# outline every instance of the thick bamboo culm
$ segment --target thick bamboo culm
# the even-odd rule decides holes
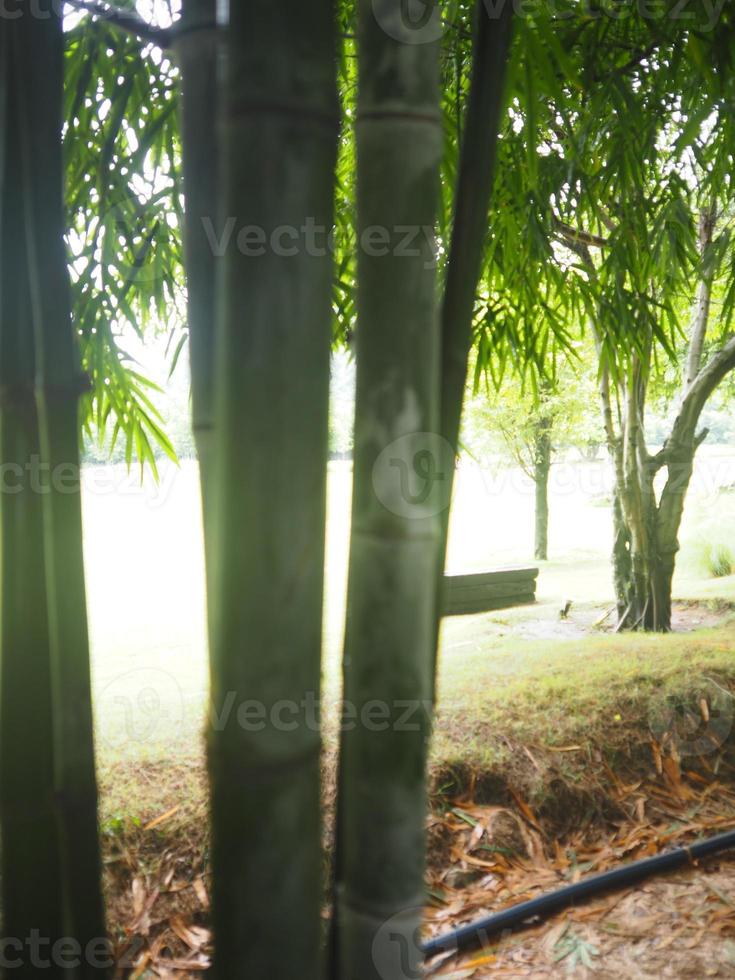
[[[63,35],[59,7],[53,0],[41,0],[39,16],[24,16],[13,22],[17,29],[15,66],[21,88],[21,125],[28,259],[35,352],[36,400],[39,412],[42,460],[50,475],[48,492],[43,494],[44,528],[54,727],[55,798],[59,824],[62,873],[63,924],[65,935],[95,955],[82,955],[78,977],[97,976],[105,972],[105,926],[102,896],[88,632],[84,571],[79,444],[79,399],[84,387],[78,350],[73,329],[65,242],[66,221],[63,199],[63,168],[61,144],[63,80]]]
[[[19,133],[18,85],[11,71],[11,21],[3,18],[0,22],[0,230],[0,457],[4,473],[15,473],[11,492],[0,493],[0,652],[2,657],[0,675],[0,878],[2,883],[3,937],[22,942],[35,931],[53,941],[63,935],[59,846],[54,805],[54,768],[52,694],[43,529],[43,497],[32,488],[28,463],[41,457],[40,437],[35,398],[35,361],[22,194],[23,166]],[[16,972],[26,978],[32,971],[28,964]],[[46,974],[59,978],[61,971],[52,967]]]
[[[340,755],[332,980],[386,980],[413,975],[420,967],[420,953],[414,939],[424,900],[424,825],[426,814],[425,770],[429,732],[439,524],[433,492],[424,498],[422,481],[401,485],[403,473],[414,479],[419,458],[439,477],[443,462],[436,459],[438,414],[439,327],[432,236],[422,235],[422,246],[410,256],[370,246],[375,228],[393,244],[400,228],[434,229],[442,139],[436,42],[418,43],[395,0],[362,0],[358,6],[359,90],[357,120],[358,321],[354,483],[344,670],[344,699],[358,719],[372,702],[383,707],[385,725],[344,725]],[[406,702],[420,706],[411,726],[396,725],[397,714]]]
[[[235,224],[235,232],[218,268],[218,319],[213,486],[213,540],[210,547],[209,600],[212,679],[212,708],[209,741],[212,812],[213,915],[216,977],[318,980],[321,976],[323,879],[320,777],[321,737],[310,707],[318,701],[320,688],[331,318],[332,262],[328,249],[309,248],[302,231],[310,225],[331,229],[338,122],[335,56],[336,30],[330,0],[253,0],[231,5],[221,97],[222,173],[222,216]],[[263,723],[253,723],[253,707]]]

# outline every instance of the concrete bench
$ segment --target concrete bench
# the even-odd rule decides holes
[[[443,603],[443,616],[452,616],[478,613],[535,603],[538,568],[532,567],[513,567],[493,571],[469,574],[444,576]]]

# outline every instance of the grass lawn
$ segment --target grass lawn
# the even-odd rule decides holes
[[[550,561],[541,565],[537,606],[445,621],[443,628],[439,712],[434,749],[436,769],[512,767],[528,787],[535,771],[541,778],[551,763],[570,777],[587,765],[601,737],[642,738],[653,703],[667,692],[681,699],[692,694],[705,676],[725,681],[735,677],[735,632],[704,604],[687,612],[680,625],[711,627],[665,637],[590,635],[590,627],[611,605],[608,555],[610,546],[609,475],[604,464],[557,464],[552,475]],[[179,468],[164,466],[159,487],[115,467],[89,468],[85,485],[85,540],[93,653],[93,678],[105,821],[125,814],[148,820],[178,800],[185,811],[202,799],[201,738],[207,694],[204,588],[200,515],[196,465],[187,461]],[[470,463],[461,470],[453,516],[449,563],[452,570],[472,570],[528,562],[532,552],[533,494],[528,480],[515,471],[487,472]],[[735,453],[715,447],[702,452],[686,513],[675,592],[678,597],[715,606],[735,600],[735,577],[709,578],[700,561],[707,543],[735,543],[735,494],[721,490],[735,480]],[[350,465],[338,462],[330,466],[324,688],[326,699],[338,698],[350,497]],[[561,623],[556,612],[566,599],[574,601],[570,619]]]
[[[655,765],[650,743],[673,741],[680,757],[716,757],[735,721],[732,695],[726,692],[735,686],[735,620],[730,613],[719,627],[671,635],[600,635],[577,640],[495,640],[490,651],[480,644],[457,653],[445,650],[441,658],[440,703],[433,749],[434,765],[449,780],[453,770],[460,786],[478,772],[485,780],[490,776],[543,801],[552,777],[586,785],[603,778],[607,763],[621,773]],[[707,723],[700,717],[702,698],[707,700],[710,717]]]

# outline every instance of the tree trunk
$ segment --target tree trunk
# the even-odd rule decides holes
[[[233,227],[218,273],[217,399],[215,408],[214,515],[209,582],[212,700],[209,739],[212,822],[213,914],[216,976],[316,980],[321,977],[322,835],[320,812],[320,736],[317,709],[320,690],[332,277],[331,255],[304,245],[304,227],[331,228],[338,119],[333,11],[329,0],[253,0],[230,5],[221,106],[223,216]]]
[[[616,569],[616,587],[618,591],[618,628],[640,629],[664,632],[671,630],[671,591],[678,542],[675,536],[673,542],[662,539],[659,528],[659,510],[654,506],[638,507],[633,515],[633,522],[646,521],[651,529],[650,543],[645,550],[638,545],[636,535],[630,532],[627,539],[632,543],[626,554],[624,571]]]
[[[704,432],[685,443],[673,448],[667,462],[667,480],[661,493],[655,515],[655,537],[656,547],[650,582],[650,597],[651,619],[647,625],[648,629],[667,630],[671,629],[671,613],[672,585],[676,558],[679,548],[678,534],[683,514],[686,496],[693,472],[696,450],[706,436]]]
[[[616,597],[617,615],[618,624],[624,624],[632,599],[630,592],[631,580],[631,571],[630,534],[625,520],[620,492],[616,486],[613,496],[613,548],[612,552],[613,582]]]
[[[668,632],[671,628],[672,604],[672,586],[675,567],[674,555],[658,555],[652,566],[648,588],[648,613],[644,621],[644,629],[652,631]]]
[[[394,0],[360,0],[358,28],[359,74],[357,153],[358,286],[357,368],[354,483],[344,670],[345,723],[342,734],[339,776],[333,976],[336,980],[395,980],[419,974],[422,957],[416,939],[425,899],[424,876],[427,747],[430,723],[439,527],[438,490],[451,465],[434,435],[438,424],[439,327],[432,243],[425,241],[411,256],[366,247],[370,228],[388,229],[394,246],[401,227],[435,228],[443,124],[439,104],[437,44],[415,44]]]
[[[696,438],[692,435],[682,442],[673,442],[660,458],[650,457],[640,460],[627,475],[625,485],[616,488],[615,505],[615,526],[614,573],[619,615],[619,628],[641,628],[646,630],[668,632],[671,628],[672,584],[676,557],[679,547],[678,536],[686,495],[692,476],[696,450],[705,433]],[[653,481],[661,466],[667,467],[667,480],[657,501]]]
[[[671,627],[671,587],[679,544],[678,535],[697,449],[708,433],[705,429],[697,434],[697,427],[704,405],[720,383],[735,367],[735,338],[731,338],[699,371],[695,379],[686,388],[669,437],[660,452],[652,457],[646,452],[642,437],[643,395],[634,396],[634,386],[628,385],[628,406],[624,423],[625,466],[616,465],[616,516],[615,582],[619,611],[619,628],[641,628],[667,632]],[[667,477],[658,499],[654,491],[654,481],[660,469],[666,469]]]
[[[618,388],[618,422],[620,433],[616,432],[609,368],[603,364],[600,374],[601,408],[607,443],[615,474],[613,523],[614,527],[613,569],[619,628],[641,628],[660,631],[671,630],[672,583],[679,544],[678,537],[686,495],[691,480],[697,448],[706,437],[708,431],[696,432],[705,403],[723,380],[735,367],[735,338],[731,338],[703,364],[715,269],[711,261],[712,241],[717,215],[714,205],[700,214],[699,243],[701,262],[700,278],[689,336],[689,346],[679,412],[663,448],[653,457],[646,450],[643,428],[646,393],[646,379],[651,367],[651,337],[647,355],[636,354],[628,367],[626,383]],[[596,270],[588,249],[583,246],[574,248],[592,275]],[[657,501],[654,488],[655,476],[665,467],[668,477]],[[593,322],[592,327],[598,352],[602,361],[602,332]]]
[[[620,566],[614,568],[616,587],[620,590],[617,597],[619,611],[618,628],[669,629],[669,623],[659,619],[658,612],[660,606],[659,597],[653,595],[657,588],[657,572],[656,507],[652,483],[652,473],[637,472],[627,480],[621,492],[616,492],[623,517],[621,538],[626,544],[626,553]],[[615,541],[615,555],[620,542]]]
[[[548,531],[549,515],[548,488],[552,454],[551,428],[552,424],[548,417],[543,417],[536,427],[534,451],[533,470],[535,493],[535,538],[534,555],[537,560],[548,560]]]

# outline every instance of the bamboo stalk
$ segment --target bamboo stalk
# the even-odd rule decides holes
[[[441,434],[453,448],[457,446],[472,332],[472,325],[477,287],[488,229],[488,217],[493,181],[500,117],[504,102],[505,77],[512,37],[513,4],[502,4],[498,18],[490,18],[484,0],[477,0],[473,68],[455,200],[455,210],[447,273],[442,306],[441,413]]]
[[[491,18],[483,0],[477,0],[475,16],[475,39],[472,63],[472,77],[457,182],[449,257],[441,311],[442,336],[440,410],[439,432],[455,460],[459,453],[459,434],[470,350],[477,288],[487,236],[488,213],[492,191],[498,133],[505,94],[505,80],[513,33],[513,4],[502,4],[498,18]],[[454,465],[441,489],[444,493],[439,554],[439,584],[446,565],[454,473]],[[436,659],[438,655],[442,605],[441,592],[437,592],[434,646],[434,685],[436,685]]]
[[[0,224],[0,456],[3,475],[0,490],[0,646],[2,657],[0,681],[0,812],[3,931],[8,959],[22,961],[14,972],[21,977],[36,975],[24,944],[34,931],[53,942],[62,935],[59,850],[54,808],[54,766],[52,700],[44,552],[42,498],[32,485],[29,464],[40,456],[39,430],[34,394],[34,355],[29,291],[25,253],[25,227],[21,187],[22,173],[18,128],[18,90],[10,76],[9,49],[10,21],[0,21],[0,178],[2,185]],[[46,972],[51,977],[62,976],[59,968],[51,965]]]
[[[470,349],[476,294],[488,229],[488,217],[493,181],[500,117],[504,102],[505,79],[512,38],[513,4],[502,4],[498,18],[491,18],[483,0],[476,0],[476,13],[473,67],[460,160],[448,265],[441,312],[442,333],[440,415],[439,431],[454,456],[458,455],[460,426]],[[446,562],[454,472],[453,465],[442,488],[444,494],[439,565],[443,574]],[[435,645],[438,654],[440,615],[437,615]],[[437,612],[441,612],[441,596],[437,597]]]
[[[216,261],[210,233],[216,232],[218,175],[217,91],[216,82],[218,39],[216,23],[216,0],[183,0],[181,20],[175,35],[174,50],[182,75],[181,120],[182,157],[186,208],[184,235],[192,395],[192,426],[198,454],[205,523],[207,517],[214,434]],[[210,536],[205,533],[205,546]]]
[[[340,755],[332,977],[342,980],[390,980],[418,974],[421,957],[415,938],[423,906],[426,799],[425,776],[432,690],[433,639],[440,528],[434,487],[415,477],[419,458],[429,465],[430,480],[447,478],[435,453],[438,416],[439,325],[432,243],[424,233],[412,254],[394,254],[399,229],[434,229],[442,142],[436,43],[416,43],[394,0],[361,0],[358,7],[359,86],[357,123],[358,319],[354,482],[344,667],[344,697],[355,723],[343,726]],[[367,710],[375,704],[384,719],[379,725],[365,724]],[[408,725],[397,724],[406,704],[415,707]],[[390,243],[387,248],[374,248],[378,236]],[[401,473],[411,478],[402,487]]]
[[[97,819],[97,798],[83,548],[79,446],[79,397],[84,389],[79,355],[73,331],[66,253],[64,241],[63,168],[61,149],[63,71],[63,35],[58,5],[52,0],[41,0],[38,17],[25,16],[17,21],[16,66],[23,92],[21,132],[24,156],[24,193],[35,350],[36,398],[40,419],[42,459],[50,478],[43,498],[54,725],[56,801],[60,828],[63,881],[64,931],[86,950],[92,943],[96,952],[91,958],[84,955],[77,975],[84,977],[103,974],[105,929]]]
[[[222,97],[222,217],[235,224],[218,273],[217,399],[215,416],[214,529],[209,594],[213,714],[209,734],[212,817],[213,912],[216,976],[316,980],[321,974],[321,902],[323,897],[320,803],[320,737],[316,707],[320,687],[332,266],[329,250],[305,245],[304,226],[331,229],[338,120],[335,61],[335,27],[330,0],[255,0],[231,6]]]

